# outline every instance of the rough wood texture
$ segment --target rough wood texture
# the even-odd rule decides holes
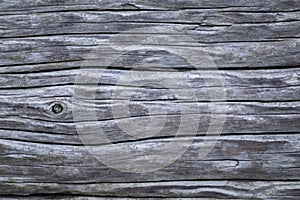
[[[172,199],[189,198],[215,199],[219,198],[238,199],[297,199],[300,195],[300,19],[300,0],[232,0],[228,1],[220,0],[122,0],[118,1],[98,0],[35,1],[31,0],[0,0],[0,199],[35,199],[56,198],[60,199],[131,198],[155,197]],[[213,57],[223,79],[227,102],[210,102],[209,88],[190,64],[178,56],[162,51],[138,51],[125,54],[108,68],[98,83],[92,82],[74,86],[82,61],[86,59],[88,54],[115,34],[133,29],[155,26],[169,27],[194,39],[195,43],[178,39],[174,45],[191,50],[201,49]],[[187,133],[173,138],[182,115],[192,118],[201,116],[198,130],[192,145],[176,162],[158,171],[141,174],[121,172],[108,167],[94,158],[86,149],[79,138],[76,127],[85,128],[99,123],[107,136],[116,144],[141,148],[148,146],[155,148],[164,143],[176,140],[186,140],[193,136]],[[195,90],[198,101],[191,100],[189,95],[183,95],[185,102],[179,102],[170,90],[158,85],[154,87],[139,87],[138,83],[132,82],[127,85],[115,85],[118,76],[140,76],[145,73],[160,74],[153,82],[159,82],[161,78],[172,81],[186,76]],[[117,124],[149,117],[148,110],[154,105],[170,114],[163,130],[157,136],[134,139],[123,134]],[[227,115],[222,134],[209,136],[211,140],[218,139],[218,143],[204,159],[198,159],[198,153],[204,145],[204,135],[210,121],[211,106],[226,107]],[[131,97],[131,117],[114,118],[110,106],[121,107],[120,100],[111,95],[114,90]],[[87,111],[93,109],[94,102],[99,121],[86,120],[76,121],[73,116],[73,106],[78,106]],[[72,99],[75,88],[86,94],[94,90],[97,83],[96,100],[82,99],[74,105]],[[201,72],[206,78],[214,80],[214,66],[207,65]],[[152,64],[142,71],[131,69],[131,65]],[[57,114],[53,108],[56,102],[62,105],[62,113]],[[181,112],[181,108],[192,108],[197,105],[200,111]],[[152,119],[161,119],[162,112],[151,113]],[[105,51],[102,57],[111,58],[114,52]],[[109,149],[111,144],[104,144],[103,149]],[[90,75],[91,80],[97,76],[96,72]],[[223,89],[218,85],[212,85],[217,89]],[[173,88],[174,92],[185,88]],[[225,114],[220,111],[217,115]]]

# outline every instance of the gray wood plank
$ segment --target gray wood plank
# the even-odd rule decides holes
[[[181,117],[184,116],[189,118],[200,117],[198,134],[203,134],[209,126],[212,113],[219,115],[224,114],[222,109],[227,108],[227,115],[222,134],[273,133],[293,133],[299,131],[299,119],[300,115],[299,110],[299,101],[294,102],[272,103],[263,103],[247,102],[241,103],[237,102],[227,103],[217,103],[213,104],[209,103],[168,103],[159,101],[157,102],[132,102],[128,108],[132,109],[131,116],[123,116],[113,115],[111,108],[118,109],[116,108],[124,109],[122,103],[111,101],[99,101],[96,105],[96,112],[98,121],[91,120],[85,113],[93,112],[93,104],[84,101],[72,105],[70,98],[55,98],[51,97],[42,100],[35,98],[29,98],[17,100],[7,99],[11,102],[1,102],[1,111],[0,126],[2,129],[49,133],[58,134],[67,134],[76,135],[75,125],[88,128],[94,124],[101,125],[107,134],[113,136],[115,141],[122,140],[123,135],[117,124],[122,123],[126,123],[138,121],[145,124],[150,117],[154,120],[163,120],[165,111],[170,115],[166,119],[165,129],[160,132],[161,135],[173,135],[176,131],[176,123],[180,123]],[[83,112],[81,117],[81,121],[75,122],[72,114],[72,106],[78,106]],[[55,102],[59,102],[65,106],[62,114],[58,115],[52,112],[52,107]],[[148,111],[153,106],[157,107],[157,111],[149,114]],[[219,111],[212,112],[212,109],[219,108]],[[200,110],[199,113],[191,108],[196,108]],[[181,109],[189,110],[182,113]]]
[[[254,42],[274,40],[282,38],[299,38],[300,19],[298,11],[290,13],[281,12],[277,13],[266,13],[262,12],[258,13],[244,12],[239,13],[215,9],[216,10],[192,10],[164,11],[122,12],[95,12],[91,11],[57,12],[30,14],[4,16],[0,16],[0,21],[2,25],[1,37],[8,38],[57,35],[78,34],[91,34],[95,33],[110,34],[137,28],[156,26],[166,27],[170,26],[176,30],[181,31],[201,43],[234,42],[234,41],[247,42]]]
[[[35,183],[19,183],[15,184],[11,183],[1,183],[2,188],[7,188],[1,191],[2,194],[8,194],[17,190],[21,192],[15,194],[24,195],[24,194],[29,195],[36,193],[42,194],[57,193],[57,192],[62,194],[67,193],[74,196],[83,192],[87,195],[102,197],[108,196],[116,198],[125,197],[138,198],[150,196],[160,198],[166,198],[172,196],[172,199],[176,199],[184,196],[190,198],[204,199],[209,199],[213,196],[220,198],[233,199],[279,199],[283,197],[286,199],[296,199],[299,195],[300,182],[296,181],[283,181],[285,182],[275,181],[272,182],[264,181],[186,181],[169,181],[165,182],[152,182],[130,183],[106,183],[79,184]],[[148,190],[151,186],[152,190]],[[32,195],[30,198],[34,198]]]
[[[299,2],[295,0],[288,1],[284,0],[277,0],[256,1],[250,2],[246,0],[234,0],[226,2],[220,0],[216,0],[212,1],[206,0],[197,1],[191,0],[184,0],[176,1],[172,0],[162,1],[156,0],[150,2],[146,0],[122,0],[117,2],[113,1],[103,1],[91,0],[83,3],[82,1],[76,0],[66,1],[53,5],[53,2],[45,1],[42,2],[30,0],[24,1],[19,0],[15,1],[3,0],[1,3],[1,8],[3,8],[3,12],[20,11],[41,11],[68,10],[77,9],[82,10],[87,9],[106,10],[104,9],[123,10],[137,10],[150,9],[148,10],[162,9],[164,10],[181,9],[181,10],[190,8],[194,9],[201,8],[213,8],[211,9],[219,8],[230,9],[238,11],[246,10],[255,11],[291,11],[296,10],[299,6]]]
[[[0,171],[1,182],[7,182],[16,183],[20,182],[47,183],[74,183],[127,182],[164,181],[195,180],[230,180],[234,179],[263,180],[299,180],[299,134],[288,134],[290,135],[230,136],[221,136],[218,143],[210,153],[203,159],[198,159],[199,153],[206,147],[207,143],[202,141],[205,138],[200,136],[194,139],[193,143],[187,151],[176,161],[172,164],[164,168],[154,172],[144,173],[127,173],[112,169],[101,163],[92,156],[84,146],[39,143],[1,139],[1,166]],[[157,148],[162,144],[169,141],[189,139],[186,137],[179,138],[168,138],[164,139],[158,138],[123,143],[117,144],[125,148],[130,148],[130,145],[144,150],[139,151],[139,154],[144,154],[147,149],[142,147],[151,146]],[[102,145],[101,147],[103,152],[108,152],[106,156],[111,156],[110,151],[111,145]],[[139,156],[130,156],[126,159],[139,159]],[[210,139],[217,139],[211,136]],[[144,163],[145,167],[149,163]],[[160,154],[163,157],[167,155]]]
[[[17,72],[21,71],[36,70],[47,70],[71,68],[75,68],[83,65],[80,61],[89,60],[88,57],[95,49],[101,47],[105,41],[108,41],[108,35],[105,39],[101,35],[81,36],[59,36],[43,37],[24,39],[2,39],[0,46],[0,58],[1,64],[0,71],[7,72],[13,70]],[[178,47],[186,48],[187,51],[193,52],[196,50],[200,50],[209,54],[214,63],[214,65],[208,64],[205,68],[215,68],[215,65],[221,69],[228,69],[235,68],[239,69],[260,68],[287,68],[299,66],[299,39],[282,39],[282,41],[260,42],[239,42],[204,44],[197,44],[197,41],[190,43],[178,41],[174,45]],[[112,66],[120,67],[130,65],[134,61],[138,64],[138,62],[146,61],[146,58],[158,57],[159,52],[146,51],[145,53],[140,52],[135,61],[130,54],[123,55],[122,63],[112,63]],[[160,62],[169,66],[174,66],[174,68],[192,68],[184,60],[180,59],[176,56],[165,53],[161,55]],[[110,58],[115,52],[108,50],[98,54],[94,59],[100,59],[104,57]]]

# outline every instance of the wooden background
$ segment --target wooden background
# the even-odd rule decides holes
[[[160,0],[91,0],[87,1],[83,0],[0,0],[0,183],[0,198],[7,198],[102,198],[130,198],[157,197],[180,198],[299,199],[300,193],[300,35],[300,0],[294,0]],[[165,108],[171,113],[173,122],[159,136],[134,140],[129,140],[121,134],[115,123],[116,119],[112,118],[110,106],[114,101],[110,96],[113,90],[131,91],[135,86],[113,86],[114,79],[117,73],[140,73],[123,66],[127,65],[143,63],[155,58],[157,62],[171,66],[179,71],[171,73],[169,68],[148,70],[158,70],[167,77],[176,78],[182,75],[195,73],[186,62],[165,52],[143,51],[127,55],[108,70],[106,77],[100,81],[96,96],[97,112],[100,119],[96,122],[74,122],[72,114],[72,100],[75,78],[79,71],[80,64],[87,54],[112,35],[134,28],[152,27],[153,26],[172,27],[196,40],[197,44],[189,48],[202,48],[213,57],[224,79],[227,102],[227,117],[222,134],[217,144],[208,156],[203,159],[197,159],[197,152],[201,150],[202,133],[209,121],[207,90],[199,79],[190,79],[195,85],[200,107],[203,113],[191,113],[194,115],[201,114],[204,120],[200,124],[199,133],[188,151],[176,162],[158,171],[144,174],[126,173],[109,168],[94,158],[84,147],[76,131],[75,125],[88,126],[88,123],[99,123],[114,142],[129,145],[153,145],[172,140],[172,133],[180,117],[179,106],[169,90],[162,88],[135,88],[132,97],[135,115],[143,118],[150,104],[154,103]],[[83,100],[82,106],[88,110],[91,104]],[[63,106],[61,111],[59,106],[53,109],[55,102]],[[82,90],[90,90],[87,84]],[[185,106],[197,103],[189,102]],[[206,71],[212,70],[208,65]],[[182,45],[190,46],[183,41]]]

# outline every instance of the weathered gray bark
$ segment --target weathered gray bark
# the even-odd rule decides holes
[[[273,0],[259,1],[233,0],[229,1],[219,0],[153,0],[89,1],[69,0],[65,1],[1,0],[0,5],[0,197],[9,199],[27,197],[34,199],[53,198],[76,198],[108,197],[115,198],[154,197],[179,198],[183,197],[215,199],[219,198],[258,199],[297,199],[300,195],[300,12],[300,0]],[[197,43],[180,40],[175,45],[191,49],[201,49],[212,56],[223,77],[227,102],[210,102],[208,92],[209,88],[186,61],[166,52],[145,51],[126,54],[119,60],[113,63],[100,80],[96,95],[96,111],[99,121],[74,121],[72,113],[72,100],[75,78],[85,57],[100,44],[115,34],[132,29],[153,26],[171,27],[193,38]],[[178,138],[172,138],[182,115],[202,117],[194,142],[184,155],[174,163],[158,171],[144,174],[125,173],[109,168],[95,159],[85,148],[76,131],[76,127],[88,127],[96,123],[102,126],[106,135],[115,143],[140,147],[152,145],[154,147],[167,141],[188,139],[189,135],[185,134]],[[114,86],[118,75],[138,75],[145,72],[158,73],[167,80],[176,80],[184,74],[188,76],[199,102],[189,101],[189,95],[185,96],[186,102],[180,104],[171,91],[162,87],[140,87],[136,84]],[[166,110],[170,115],[164,129],[155,137],[146,137],[134,140],[125,136],[115,123],[148,117],[147,111],[153,104]],[[197,155],[203,145],[204,134],[210,121],[210,107],[216,104],[226,106],[227,117],[221,136],[213,135],[209,137],[220,140],[212,151],[203,159],[198,159]],[[111,112],[111,105],[118,107],[118,100],[111,96],[112,91],[121,91],[131,96],[132,117],[114,118]],[[152,58],[162,65],[147,68],[143,71],[129,70],[130,65],[148,62]],[[214,66],[207,66],[200,72],[210,79],[216,78],[213,74]],[[180,108],[195,106],[197,104],[202,112],[181,113]],[[93,102],[83,98],[79,105],[86,110],[92,109]],[[53,105],[57,102],[63,105],[62,114],[53,113]],[[79,90],[86,92],[92,91],[94,86],[82,83]],[[109,58],[114,53],[107,51],[103,57]],[[161,113],[151,113],[154,118],[161,118]],[[174,91],[184,89],[174,87]]]

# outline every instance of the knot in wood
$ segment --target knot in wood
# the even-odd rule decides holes
[[[54,103],[52,107],[52,112],[56,114],[58,114],[62,112],[63,110],[63,106],[59,103]]]

